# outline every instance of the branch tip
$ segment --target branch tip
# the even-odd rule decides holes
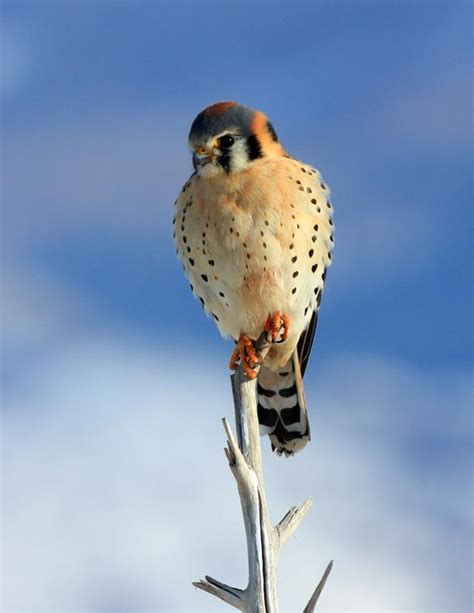
[[[325,571],[314,592],[303,611],[303,613],[313,613],[320,595],[325,585],[333,566],[333,560],[331,560],[327,566]]]

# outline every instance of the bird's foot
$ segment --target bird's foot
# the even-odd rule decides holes
[[[282,342],[287,340],[289,332],[290,320],[289,316],[281,311],[277,311],[273,314],[268,317],[264,327],[265,331],[270,332],[273,342]],[[280,340],[276,340],[279,338],[280,336]]]
[[[242,335],[238,341],[230,359],[229,366],[230,370],[237,370],[239,361],[244,371],[249,378],[253,379],[257,377],[257,372],[253,369],[262,363],[256,352],[254,342],[247,335]]]

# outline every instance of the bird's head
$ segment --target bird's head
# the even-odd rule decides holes
[[[204,177],[210,177],[223,173],[232,174],[243,170],[256,161],[264,157],[275,157],[288,155],[279,142],[275,130],[265,114],[234,102],[219,102],[204,109],[194,120],[189,135],[189,145],[193,154],[193,164],[198,175]]]

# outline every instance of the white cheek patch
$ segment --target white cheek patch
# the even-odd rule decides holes
[[[231,162],[230,167],[232,172],[240,171],[247,167],[249,163],[248,154],[246,143],[244,139],[239,139],[233,146],[230,150],[230,154]]]

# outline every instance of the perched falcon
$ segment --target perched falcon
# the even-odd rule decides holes
[[[271,331],[274,342],[258,375],[258,411],[261,433],[270,435],[272,448],[280,454],[291,455],[303,448],[311,436],[302,381],[313,341],[327,269],[331,262],[333,243],[332,209],[328,189],[315,168],[289,156],[283,148],[271,123],[263,113],[233,102],[220,102],[205,109],[194,120],[188,137],[195,171],[185,184],[175,204],[176,214],[173,222],[177,251],[192,289],[207,313],[213,317],[222,335],[233,339],[237,345],[231,360],[231,368],[239,360],[249,377],[256,377],[253,367],[258,363],[253,344],[264,329]]]

